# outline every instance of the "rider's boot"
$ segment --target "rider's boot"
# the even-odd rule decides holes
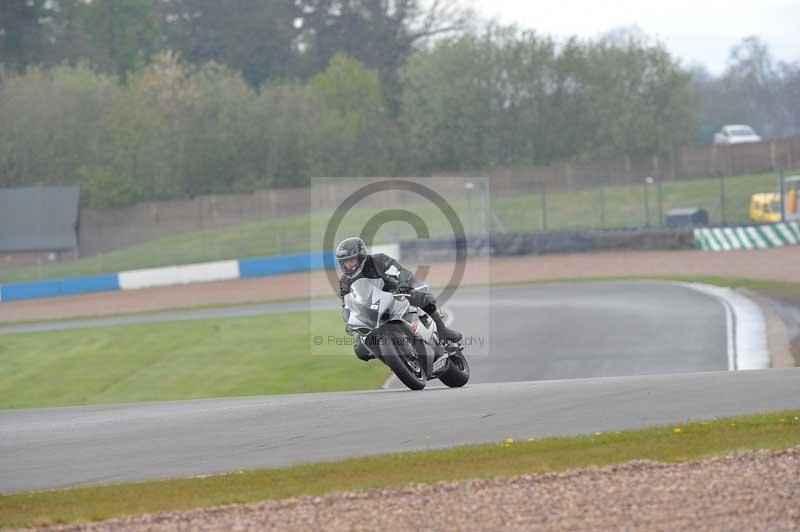
[[[363,361],[368,361],[375,358],[373,354],[366,345],[365,346],[360,336],[356,338],[354,345],[354,350],[357,357],[358,358]]]
[[[439,332],[439,337],[450,343],[457,344],[463,339],[463,335],[460,331],[447,327],[444,323],[444,316],[441,310],[436,309],[436,311],[429,313],[436,324]]]

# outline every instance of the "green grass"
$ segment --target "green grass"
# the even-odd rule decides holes
[[[666,462],[675,462],[701,459],[737,450],[761,448],[776,450],[800,445],[800,410],[722,419],[641,430],[573,437],[467,446],[450,449],[385,455],[334,462],[315,463],[284,468],[255,470],[202,478],[176,479],[27,493],[0,496],[0,527],[41,525],[103,519],[118,516],[258,501],[304,495],[317,495],[338,491],[400,486],[410,483],[433,483],[439,481],[532,474],[622,463],[635,459],[648,459]]]
[[[178,234],[76,261],[62,262],[22,269],[0,270],[0,284],[43,278],[70,277],[169,265],[292,253],[320,249],[321,235],[331,216],[331,212],[313,212],[210,230]],[[643,185],[607,187],[603,196],[599,189],[547,194],[547,230],[601,227],[625,227],[640,226],[645,223]],[[662,209],[664,213],[673,207],[702,207],[709,211],[712,223],[721,221],[718,178],[663,183]],[[501,225],[494,223],[494,231],[539,231],[543,229],[540,198],[533,189],[530,194],[493,198],[490,204]],[[776,189],[776,178],[772,173],[725,178],[726,222],[747,221],[749,196],[755,192],[770,191]],[[435,206],[428,204],[403,204],[402,208],[418,214],[426,222],[433,236],[451,235],[449,225]],[[470,203],[465,200],[450,203],[463,221],[467,233],[481,232],[479,201],[474,197]],[[354,209],[345,219],[339,235],[359,233],[367,220],[384,209],[377,208]],[[415,233],[406,223],[394,222],[383,227],[377,234],[376,242],[415,238]],[[655,186],[651,185],[649,191],[649,207],[651,224],[658,225],[658,205]],[[605,215],[601,216],[601,204],[604,197]]]
[[[644,184],[606,187],[604,191],[600,189],[584,190],[568,193],[547,194],[547,229],[591,228],[600,227],[633,227],[646,225],[644,193]],[[709,213],[711,223],[722,223],[720,196],[720,179],[714,178],[663,182],[662,187],[662,210],[664,214],[673,208],[697,207],[706,209]],[[754,192],[773,191],[777,188],[777,178],[773,173],[725,177],[725,223],[747,222],[749,218],[749,198]],[[534,195],[520,196],[496,201],[494,205],[508,230],[542,230],[541,202],[539,197]],[[659,226],[657,187],[651,184],[648,189],[648,202],[650,225]],[[600,208],[604,201],[605,209]]]
[[[206,320],[165,322],[0,336],[0,408],[7,409],[199,398],[329,391],[378,388],[389,372],[383,365],[361,363],[355,359],[351,347],[344,345],[326,349],[326,355],[312,354],[310,318],[315,334],[343,336],[341,319],[337,312],[269,314],[260,316]]]

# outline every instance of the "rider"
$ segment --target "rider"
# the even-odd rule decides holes
[[[387,290],[410,293],[409,301],[429,314],[436,324],[441,337],[447,341],[456,343],[461,340],[462,335],[459,331],[451,329],[445,326],[442,313],[437,307],[434,297],[426,292],[412,290],[413,274],[404,268],[393,258],[384,254],[368,255],[365,243],[362,239],[355,237],[344,239],[337,247],[335,253],[336,259],[342,272],[340,279],[340,296],[343,300],[344,296],[350,292],[350,284],[360,278],[383,279]],[[375,357],[357,335],[354,348],[357,358],[366,361]],[[404,270],[406,274],[400,275]]]

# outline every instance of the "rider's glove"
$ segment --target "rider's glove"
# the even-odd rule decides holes
[[[340,279],[340,284],[339,288],[340,296],[342,297],[350,292],[351,281],[348,277],[344,276]]]
[[[413,289],[411,285],[409,284],[399,284],[396,290],[397,294],[398,293],[410,294],[411,293]]]
[[[413,289],[412,285],[413,277],[410,273],[411,272],[403,271],[398,275],[398,286],[396,291],[399,293],[410,293]]]
[[[414,290],[414,291],[410,293],[409,302],[414,306],[419,307],[425,309],[426,307],[429,308],[436,302],[433,296],[426,292]]]

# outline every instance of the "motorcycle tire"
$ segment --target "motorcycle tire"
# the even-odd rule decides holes
[[[465,356],[461,353],[450,355],[448,362],[448,369],[439,376],[439,380],[448,387],[462,387],[467,383],[470,377],[470,368]]]
[[[413,390],[420,390],[425,388],[427,381],[426,377],[415,352],[413,345],[413,341],[409,340],[401,331],[395,331],[383,347],[384,353],[383,357],[384,361],[403,384]]]

